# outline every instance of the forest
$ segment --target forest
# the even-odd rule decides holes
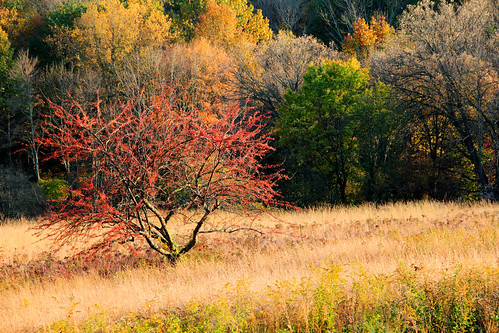
[[[80,188],[89,168],[95,168],[100,159],[78,156],[78,142],[85,142],[84,134],[73,134],[74,143],[64,154],[61,144],[75,120],[86,116],[101,124],[116,124],[127,107],[132,116],[165,104],[177,113],[177,123],[162,129],[179,135],[162,137],[167,153],[174,160],[184,131],[202,133],[209,128],[228,126],[230,131],[259,129],[251,141],[261,145],[252,155],[256,167],[244,167],[249,161],[238,161],[237,167],[250,178],[256,169],[264,187],[252,192],[264,191],[268,197],[257,199],[264,203],[271,198],[300,207],[328,204],[378,203],[429,198],[440,200],[495,200],[499,199],[499,9],[497,0],[438,1],[424,0],[204,0],[0,0],[0,215],[4,218],[38,214],[47,209],[47,200],[60,201],[70,191]],[[136,162],[145,166],[156,148],[150,146]],[[231,154],[251,151],[249,142],[238,145]],[[199,151],[209,142],[200,139],[188,149]],[[154,124],[161,115],[153,112],[146,120]],[[197,125],[185,121],[195,113]],[[225,172],[231,168],[228,164],[216,172]],[[251,194],[240,192],[239,199]],[[114,157],[126,160],[126,155]]]

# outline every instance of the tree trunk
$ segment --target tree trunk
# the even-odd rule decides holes
[[[26,96],[28,101],[29,111],[29,117],[31,137],[30,139],[31,153],[33,162],[34,174],[36,182],[39,183],[40,181],[39,158],[38,157],[39,148],[35,141],[36,135],[34,125],[34,115],[33,104],[31,96],[31,83],[27,82],[26,92]]]
[[[485,200],[496,200],[495,196],[490,186],[488,178],[483,169],[482,160],[477,151],[470,136],[468,134],[463,140],[470,157],[470,159],[473,164],[474,168],[478,181],[481,191],[481,198]]]
[[[11,128],[12,124],[11,115],[11,111],[9,108],[7,118],[7,132],[8,152],[8,166],[11,170],[13,168],[12,157],[12,130]]]

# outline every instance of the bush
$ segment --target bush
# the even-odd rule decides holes
[[[47,179],[40,180],[40,186],[42,191],[44,195],[47,199],[52,201],[59,202],[67,196],[68,192],[68,187],[69,189],[68,183],[66,180],[58,178],[51,178]]]

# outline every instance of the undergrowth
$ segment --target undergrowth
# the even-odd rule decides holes
[[[227,285],[213,303],[193,302],[181,309],[149,314],[129,314],[116,320],[110,318],[101,310],[84,323],[74,324],[70,318],[52,324],[45,332],[281,332],[499,332],[499,269],[475,268],[471,270],[461,269],[432,276],[401,264],[392,275],[376,275],[364,272],[360,265],[350,274],[343,273],[340,266],[326,264],[319,267],[311,267],[311,277],[298,280],[279,281],[262,292],[251,291],[250,281],[243,280],[234,285]]]

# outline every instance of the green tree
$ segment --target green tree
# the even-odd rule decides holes
[[[201,14],[204,10],[206,5],[206,0],[166,0],[165,5],[166,13],[172,18],[174,31],[177,35],[186,40],[191,40],[194,36],[195,23],[198,21]]]
[[[80,0],[74,0],[70,1],[66,1],[61,3],[55,8],[48,13],[46,17],[47,24],[51,27],[67,27],[71,29],[74,27],[74,23],[76,19],[80,18],[86,11],[88,7],[88,4]]]
[[[384,102],[388,94],[388,89],[382,84],[371,85],[368,70],[361,67],[357,60],[353,59],[348,61],[325,61],[319,66],[310,66],[304,76],[302,89],[297,92],[288,91],[280,108],[276,126],[281,145],[289,151],[291,160],[296,161],[297,174],[315,179],[315,183],[320,183],[321,189],[308,189],[306,196],[316,196],[314,200],[345,203],[355,200],[361,194],[359,190],[366,186],[371,200],[377,179],[377,173],[382,159],[380,157],[387,149],[387,143],[392,131],[383,124],[390,116]],[[308,183],[297,179],[302,184]]]
[[[44,18],[43,45],[46,51],[39,55],[41,63],[53,63],[60,62],[69,63],[73,62],[74,58],[77,53],[76,45],[73,41],[74,36],[72,32],[75,26],[75,22],[85,13],[88,7],[88,3],[78,0],[65,1],[60,3],[46,14]]]

